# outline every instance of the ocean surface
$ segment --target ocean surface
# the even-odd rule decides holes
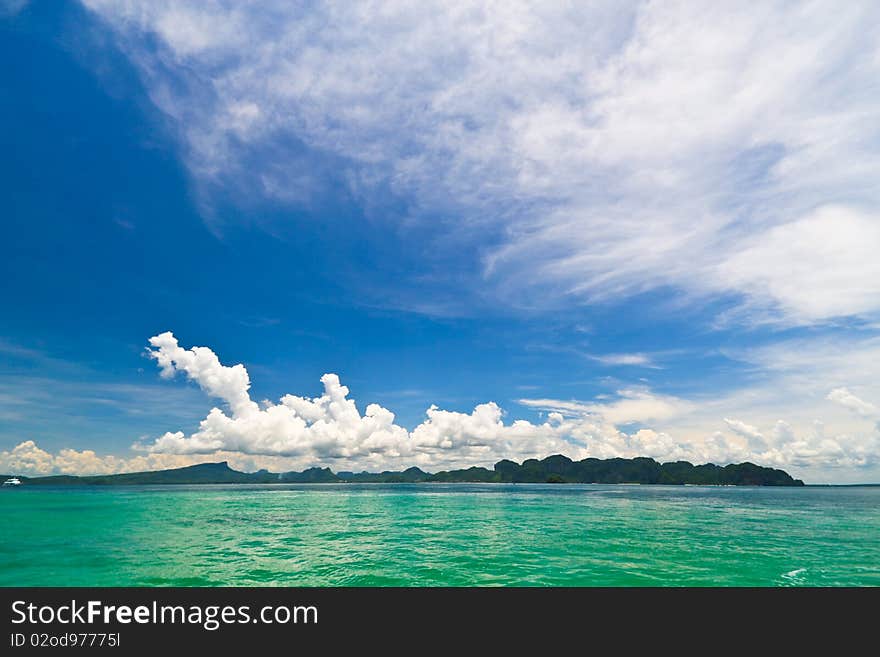
[[[718,585],[799,586],[880,585],[880,488],[750,488],[519,484],[331,484],[327,485],[84,487],[58,488],[36,487],[0,491],[0,586],[126,585],[241,586],[553,585]]]

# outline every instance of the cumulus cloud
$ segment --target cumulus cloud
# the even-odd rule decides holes
[[[306,202],[318,184],[315,161],[331,157],[352,194],[366,201],[381,189],[407,199],[407,222],[440,216],[469,227],[485,281],[508,303],[534,307],[567,300],[600,301],[656,289],[674,289],[689,297],[732,294],[744,300],[747,316],[809,324],[844,315],[874,316],[880,308],[878,185],[880,39],[863,26],[878,24],[880,8],[873,2],[762,3],[761,7],[711,2],[623,2],[567,4],[523,2],[386,2],[256,3],[149,0],[84,0],[119,36],[121,44],[142,73],[154,103],[179,125],[186,160],[198,179],[294,203]],[[292,138],[316,156],[282,145]]]
[[[0,463],[5,467],[4,471],[11,473],[46,473],[53,470],[53,458],[51,454],[41,449],[31,440],[25,440],[9,451],[0,452]]]
[[[184,372],[190,380],[196,381],[207,394],[224,400],[236,415],[248,415],[258,410],[257,404],[250,399],[248,392],[251,385],[247,371],[242,364],[231,367],[222,366],[213,351],[204,347],[195,347],[189,350],[182,349],[170,331],[150,338],[150,345],[155,348],[148,354],[158,362],[162,378],[172,378],[176,372]]]
[[[745,438],[753,449],[757,449],[766,448],[766,441],[760,431],[755,427],[738,420],[724,418],[724,422],[731,431],[736,434]]]
[[[53,455],[28,439],[7,451],[0,451],[0,472],[14,474],[94,474],[162,469],[224,459],[237,469],[252,471],[263,468],[278,472],[319,465],[341,469],[397,469],[415,464],[429,470],[476,465],[490,466],[502,457],[520,461],[559,453],[574,459],[649,456],[661,461],[684,459],[697,463],[724,463],[750,461],[764,465],[806,471],[867,467],[880,465],[880,429],[841,431],[829,435],[821,421],[800,429],[783,420],[752,422],[727,417],[719,424],[717,409],[726,407],[749,411],[733,397],[699,402],[656,393],[646,388],[619,390],[616,395],[592,401],[541,399],[521,399],[518,403],[546,414],[541,422],[522,420],[505,421],[505,413],[494,401],[477,405],[469,414],[429,407],[424,421],[410,431],[396,423],[394,413],[378,404],[368,404],[362,413],[336,374],[322,376],[323,393],[312,398],[286,394],[276,402],[254,403],[249,396],[250,378],[244,365],[225,366],[209,347],[183,348],[171,332],[151,337],[148,353],[155,360],[163,377],[185,376],[223,404],[210,410],[195,432],[174,431],[134,444],[134,456],[100,455],[91,450],[62,449]],[[861,417],[876,418],[877,407],[840,387],[827,394],[829,400]]]
[[[174,455],[157,454],[143,455],[128,458],[111,455],[99,455],[92,450],[79,451],[74,449],[64,448],[53,454],[41,448],[32,440],[24,440],[9,451],[0,451],[0,472],[7,474],[17,474],[31,476],[63,474],[86,475],[144,471],[180,467],[191,464],[194,460]]]
[[[266,402],[262,408],[250,400],[248,375],[243,365],[224,366],[210,349],[203,347],[183,349],[171,332],[150,338],[150,356],[156,360],[166,377],[180,371],[199,384],[207,393],[226,402],[230,413],[216,407],[210,411],[195,433],[168,432],[148,445],[138,445],[151,453],[210,454],[221,450],[253,455],[292,457],[304,462],[317,463],[329,460],[382,466],[393,461],[444,465],[492,461],[499,453],[516,459],[562,452],[575,456],[586,454],[584,444],[590,432],[606,428],[582,423],[577,427],[555,418],[541,425],[520,421],[507,425],[502,421],[502,410],[494,403],[479,404],[471,413],[445,411],[433,406],[426,411],[427,419],[411,432],[395,423],[394,413],[377,404],[369,404],[362,415],[337,375],[329,373],[322,376],[323,394],[314,398],[285,395],[276,403]]]
[[[521,420],[505,423],[502,410],[494,401],[478,405],[469,413],[443,410],[432,405],[426,412],[426,419],[411,431],[396,424],[393,412],[377,404],[369,404],[362,415],[336,373],[322,376],[323,394],[314,398],[285,395],[277,403],[265,402],[262,408],[250,401],[248,390],[250,383],[244,365],[224,366],[208,347],[183,348],[170,332],[150,338],[151,352],[166,377],[180,371],[210,394],[226,402],[229,412],[213,407],[195,433],[169,432],[140,448],[154,454],[211,454],[221,451],[261,456],[288,457],[307,464],[332,462],[370,467],[390,467],[413,464],[434,468],[473,465],[490,465],[501,458],[522,459],[560,453],[576,458],[650,455],[662,458],[691,458],[702,462],[725,453],[704,451],[699,445],[678,443],[667,434],[643,428],[629,435],[614,425],[670,417],[688,407],[687,402],[638,390],[623,390],[616,401],[595,405],[557,403],[552,400],[522,400],[525,404],[550,411],[542,424]]]
[[[698,435],[658,429],[658,425],[670,425],[696,411],[696,403],[644,389],[623,389],[612,399],[590,402],[522,398],[518,403],[548,413],[542,424],[519,419],[505,424],[503,410],[494,402],[479,404],[470,414],[429,407],[425,420],[411,431],[396,424],[393,412],[375,403],[367,406],[363,415],[336,373],[322,376],[323,393],[314,399],[287,394],[276,403],[253,404],[248,393],[250,382],[244,365],[225,366],[208,347],[183,348],[170,332],[150,338],[151,354],[166,377],[180,371],[212,395],[226,402],[229,411],[213,407],[195,433],[169,432],[140,448],[151,454],[206,455],[219,452],[274,458],[281,457],[306,465],[333,463],[340,467],[384,468],[417,464],[428,468],[490,465],[501,458],[522,459],[560,453],[576,459],[592,456],[598,458],[648,456],[664,460],[685,459],[697,462],[726,462],[750,460],[769,465],[846,465],[854,467],[874,463],[880,456],[876,436],[868,440],[840,436],[828,439],[817,427],[809,435],[799,436],[785,421],[778,421],[766,432],[739,420],[724,419],[729,434],[718,431]],[[637,425],[630,431],[620,430],[619,425]]]
[[[749,460],[756,463],[784,468],[860,468],[877,465],[880,460],[880,433],[864,436],[842,434],[832,437],[826,437],[823,423],[815,420],[810,431],[798,434],[791,425],[783,420],[778,420],[766,431],[742,421],[724,417],[724,423],[733,434],[743,439],[741,446],[727,445],[730,455],[736,454],[740,460]]]

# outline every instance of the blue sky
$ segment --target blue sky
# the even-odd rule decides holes
[[[880,49],[862,26],[879,23],[871,5],[715,9],[697,2],[666,6],[618,3],[566,10],[508,3],[410,10],[389,2],[382,12],[356,4],[88,2],[5,2],[0,23],[3,68],[0,258],[3,279],[0,321],[0,472],[102,472],[227,459],[240,468],[448,467],[554,453],[725,462],[753,460],[817,481],[880,481],[880,330],[880,223],[877,172]],[[264,405],[235,412],[241,394]]]

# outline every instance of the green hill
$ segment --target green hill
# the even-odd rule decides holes
[[[230,469],[227,462],[201,464],[170,470],[91,476],[62,475],[30,478],[20,477],[24,485],[112,485],[310,483],[417,483],[421,482],[554,483],[598,483],[617,484],[624,483],[682,485],[804,486],[803,482],[781,470],[759,466],[748,462],[723,466],[711,464],[696,465],[683,461],[663,463],[644,457],[629,459],[586,459],[576,462],[562,455],[552,455],[541,460],[529,459],[520,464],[507,460],[498,461],[492,470],[480,467],[428,473],[414,466],[405,470],[376,473],[333,472],[328,468],[313,467],[301,472],[272,473],[262,469],[251,474]],[[4,480],[9,475],[0,475]]]

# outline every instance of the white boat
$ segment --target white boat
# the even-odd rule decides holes
[[[21,480],[16,477],[11,477],[3,482],[2,487],[11,487],[23,485],[22,484]]]

